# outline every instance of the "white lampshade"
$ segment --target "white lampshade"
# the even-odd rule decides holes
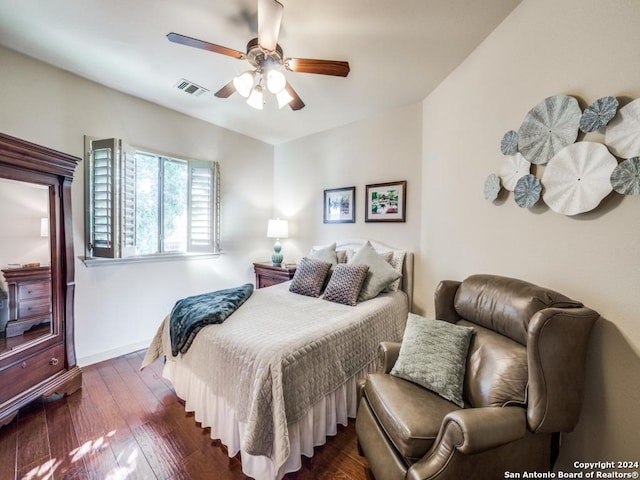
[[[278,106],[280,109],[289,104],[293,99],[293,98],[285,88],[278,93],[277,92],[276,97],[278,102]]]
[[[284,75],[281,71],[274,69],[270,69],[267,74],[266,78],[266,82],[268,90],[273,94],[277,94],[285,88],[286,84],[286,79]]]
[[[274,219],[276,220],[271,219],[268,223],[267,236],[269,238],[288,238],[288,220]]]
[[[43,237],[48,237],[49,235],[49,219],[47,218],[41,218],[40,221],[40,236]]]
[[[263,109],[264,97],[261,85],[257,85],[251,92],[249,97],[246,102],[249,105],[256,109],[261,110]]]
[[[234,87],[239,94],[245,98],[249,97],[254,81],[253,76],[251,72],[247,71],[238,76],[234,77],[233,82]]]

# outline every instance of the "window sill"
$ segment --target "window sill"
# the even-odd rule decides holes
[[[86,257],[78,257],[88,269],[90,267],[107,266],[125,264],[148,263],[170,261],[198,260],[203,259],[218,258],[221,253],[171,253],[139,256],[123,258],[102,258],[94,257],[90,258]]]

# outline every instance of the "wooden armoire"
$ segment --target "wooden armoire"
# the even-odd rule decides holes
[[[8,302],[23,302],[9,305],[9,310],[29,306],[34,302],[29,296],[38,295],[38,308],[48,310],[40,319],[18,329],[11,327],[16,318],[10,318],[0,333],[0,426],[9,423],[23,406],[44,395],[73,393],[81,387],[81,372],[76,363],[74,340],[74,267],[73,230],[71,210],[71,186],[75,169],[80,162],[79,158],[0,133],[0,189],[22,192],[9,213],[4,220],[0,214],[0,229],[5,232],[0,238],[0,254],[4,255],[2,261],[11,264],[0,266],[8,271],[9,284],[18,277],[16,269],[37,270],[33,263],[14,263],[7,255],[21,258],[30,252],[19,252],[22,244],[25,248],[42,237],[42,248],[49,251],[48,265],[39,265],[47,274],[46,282],[38,278],[38,289],[34,289],[27,274],[22,286],[13,284],[12,295],[8,296]],[[40,230],[40,220],[29,199],[29,191],[36,191],[44,204],[41,208],[48,223],[42,224],[43,232],[34,233],[33,238],[19,229],[36,221]],[[50,292],[43,292],[44,285],[50,288]]]

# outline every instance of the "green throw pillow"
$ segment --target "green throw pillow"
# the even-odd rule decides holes
[[[393,282],[401,277],[401,273],[397,272],[380,254],[379,255],[368,240],[363,246],[349,261],[349,263],[367,265],[369,269],[358,298],[358,302],[365,301],[375,297]]]
[[[444,321],[427,319],[409,312],[405,331],[398,359],[390,373],[395,376],[414,382],[434,392],[459,406],[464,408],[463,389],[467,356],[471,338],[473,333],[473,328],[460,326]]]

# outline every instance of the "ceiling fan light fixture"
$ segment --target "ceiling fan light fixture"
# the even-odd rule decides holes
[[[267,73],[266,79],[266,83],[268,90],[272,93],[276,95],[285,89],[286,83],[286,79],[284,74],[280,70],[274,69],[270,69]]]
[[[257,85],[251,92],[246,102],[247,104],[256,109],[261,110],[263,109],[264,101],[264,96],[262,88],[260,85]]]
[[[233,85],[237,92],[243,97],[248,98],[251,92],[254,82],[253,74],[249,71],[247,71],[238,76],[234,77],[233,81]]]
[[[304,58],[286,58],[278,41],[284,7],[280,0],[255,0],[258,4],[257,37],[250,39],[246,46],[246,53],[241,51],[172,32],[167,35],[168,40],[175,43],[208,51],[248,62],[253,69],[236,76],[214,94],[218,98],[227,98],[238,92],[251,107],[262,110],[265,104],[265,89],[276,96],[280,109],[287,104],[294,112],[304,108],[305,104],[298,94],[288,82],[285,76],[285,71],[342,77],[346,77],[350,71],[349,63],[345,61]]]
[[[281,91],[276,94],[279,109],[280,109],[289,104],[293,99],[293,98],[286,89],[283,88]]]

